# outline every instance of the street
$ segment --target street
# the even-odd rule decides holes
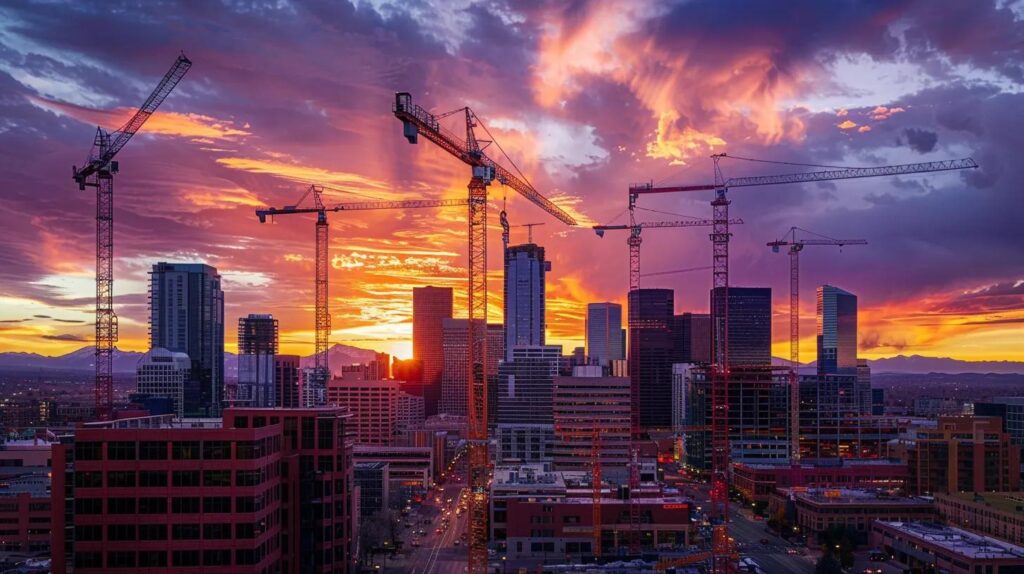
[[[457,511],[465,486],[465,482],[449,482],[440,489],[434,489],[415,513],[410,515],[412,526],[403,526],[401,533],[403,552],[388,560],[382,572],[397,574],[401,573],[418,574],[455,574],[464,572],[467,552],[463,536],[466,531],[468,513]],[[422,535],[415,533],[425,531]],[[415,540],[418,546],[413,546]]]

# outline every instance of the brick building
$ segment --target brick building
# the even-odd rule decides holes
[[[1000,492],[998,493],[957,493],[953,494],[937,493],[934,497],[937,511],[945,521],[952,525],[1017,544],[1024,544],[1024,492]]]
[[[901,445],[901,454],[909,469],[909,488],[911,493],[920,494],[967,492],[1015,491],[1020,489],[1020,448],[1013,444],[1010,435],[1003,431],[1001,419],[994,417],[959,416],[955,417],[939,417],[937,428],[922,428],[911,431]]]
[[[270,409],[228,408],[221,419],[176,419],[166,415],[85,424],[62,444],[54,447],[53,462],[52,514],[55,526],[53,536],[53,571],[57,574],[72,571],[81,574],[129,569],[158,568],[163,572],[228,571],[242,573],[353,572],[353,483],[351,446],[345,438],[348,415],[338,408]]]
[[[948,574],[1014,574],[1024,571],[1024,547],[974,534],[958,528],[938,525],[933,523],[876,521],[872,524],[871,543],[898,562],[917,572],[942,572]]]
[[[0,563],[6,559],[48,556],[50,551],[51,523],[50,479],[45,469],[37,469],[16,475],[4,477],[0,489]]]
[[[801,487],[864,488],[874,488],[892,490],[902,490],[906,487],[908,472],[906,465],[897,460],[875,459],[861,460],[848,459],[813,462],[805,462],[797,466],[786,464],[733,464],[733,485],[748,501],[767,502],[770,494],[777,488]]]
[[[381,445],[390,445],[395,442],[397,433],[399,383],[395,381],[375,380],[351,380],[335,378],[327,382],[327,400],[328,404],[347,408],[352,416],[349,422],[349,427],[355,434],[356,444]]]

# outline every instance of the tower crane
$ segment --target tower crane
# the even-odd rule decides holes
[[[113,305],[113,176],[119,172],[119,163],[113,160],[175,88],[193,63],[184,54],[180,54],[174,63],[142,105],[122,127],[114,132],[108,132],[101,127],[97,127],[91,151],[83,167],[73,166],[73,179],[82,191],[91,186],[96,189],[96,261],[94,394],[97,416],[100,420],[110,419],[113,409],[112,366],[114,345],[118,338],[118,320]]]
[[[475,127],[486,128],[472,110],[466,107],[436,116],[413,102],[409,92],[395,93],[393,113],[403,124],[403,134],[410,144],[416,144],[420,135],[471,167],[471,178],[468,185],[468,361],[468,445],[470,477],[468,568],[469,574],[484,574],[488,566],[487,544],[488,538],[488,491],[486,338],[487,298],[486,268],[487,242],[487,187],[494,180],[513,189],[567,225],[577,225],[574,218],[538,192],[520,172],[516,175],[487,156],[483,151],[492,143],[504,154],[499,145],[492,140],[478,140]],[[465,139],[441,127],[440,120],[461,113],[465,120]]]
[[[824,170],[785,174],[741,177],[724,179],[720,167],[720,159],[728,157],[741,160],[768,163],[785,163],[730,156],[723,154],[713,154],[714,183],[682,186],[655,186],[652,182],[629,185],[629,207],[634,207],[639,195],[702,191],[715,191],[715,197],[711,203],[713,210],[713,227],[711,237],[713,248],[713,270],[712,325],[714,362],[712,366],[712,515],[719,519],[713,530],[712,543],[713,569],[715,573],[728,573],[734,571],[732,544],[728,535],[729,471],[728,406],[729,357],[728,346],[729,226],[729,205],[728,192],[729,188],[813,182],[926,173],[977,168],[977,163],[970,158],[874,167],[803,166],[808,167],[829,167]]]
[[[324,403],[323,393],[330,373],[328,353],[331,322],[328,293],[329,247],[328,241],[329,229],[327,217],[328,212],[439,207],[466,205],[468,201],[461,199],[437,200],[378,201],[342,203],[328,207],[322,202],[323,186],[310,185],[295,204],[279,208],[271,207],[255,210],[260,223],[265,223],[268,217],[284,215],[315,213],[317,217],[315,227],[315,343],[313,378],[308,388],[304,383],[304,396],[302,400],[305,406]],[[313,207],[300,207],[310,194],[313,198]]]
[[[860,239],[834,239],[793,226],[781,239],[766,243],[775,252],[779,252],[781,247],[788,247],[790,263],[790,326],[789,330],[790,340],[790,354],[791,368],[790,372],[791,444],[791,460],[795,463],[800,459],[799,442],[799,394],[797,370],[800,364],[799,337],[799,255],[805,246],[831,246],[842,247],[848,245],[866,245],[868,241]],[[816,236],[811,238],[797,238],[797,231]]]

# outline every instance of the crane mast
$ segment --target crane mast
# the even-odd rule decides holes
[[[714,183],[682,186],[655,186],[652,182],[629,185],[629,204],[631,211],[640,195],[702,191],[715,191],[715,196],[711,203],[713,210],[712,248],[713,289],[711,297],[713,357],[711,368],[712,438],[712,481],[711,496],[712,516],[717,518],[712,537],[712,566],[715,574],[735,572],[734,550],[728,532],[729,457],[728,394],[730,362],[729,357],[729,243],[731,235],[729,228],[729,188],[813,182],[915,174],[977,168],[977,163],[970,158],[874,167],[850,167],[798,173],[730,178],[724,179],[720,166],[720,159],[728,157],[725,153],[712,155],[714,170]]]
[[[475,127],[486,129],[468,106],[438,117],[412,102],[411,93],[401,92],[395,94],[393,113],[403,124],[403,135],[410,144],[415,144],[421,135],[472,168],[468,187],[468,317],[467,374],[468,418],[469,514],[468,573],[483,574],[487,571],[489,458],[488,454],[487,417],[486,331],[487,327],[487,188],[494,180],[513,189],[567,225],[576,225],[574,218],[538,192],[524,178],[514,174],[487,156],[476,135]],[[462,113],[465,119],[465,140],[441,127],[440,118]],[[507,217],[502,226],[507,231]]]
[[[118,319],[113,307],[114,255],[113,222],[114,185],[113,177],[119,170],[118,162],[113,159],[165,100],[193,63],[182,53],[143,104],[119,130],[110,134],[98,126],[88,159],[81,169],[73,165],[73,179],[82,191],[87,187],[94,187],[96,195],[96,254],[94,396],[97,419],[106,420],[112,416],[113,406],[112,364],[114,347],[118,337]]]

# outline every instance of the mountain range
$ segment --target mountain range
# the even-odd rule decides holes
[[[967,361],[944,357],[929,357],[918,355],[898,355],[894,357],[871,360],[867,361],[873,373],[926,374],[930,373],[959,374],[971,373],[982,374],[990,373],[997,374],[1024,374],[1024,362],[1006,361]],[[816,372],[816,361],[800,364],[799,370],[800,374],[812,374]],[[789,361],[773,356],[773,364],[780,366],[788,365]]]
[[[87,346],[66,354],[58,356],[47,356],[34,353],[16,352],[8,352],[0,353],[0,369],[45,369],[75,371],[91,371],[93,367],[94,346]],[[375,351],[340,344],[336,344],[329,349],[330,365],[337,367],[358,363],[367,363],[375,358]],[[115,348],[113,358],[113,373],[134,373],[138,362],[144,353],[135,351],[124,351]],[[225,351],[225,379],[237,379],[237,355]],[[312,366],[313,356],[304,356],[300,362],[301,367]]]

